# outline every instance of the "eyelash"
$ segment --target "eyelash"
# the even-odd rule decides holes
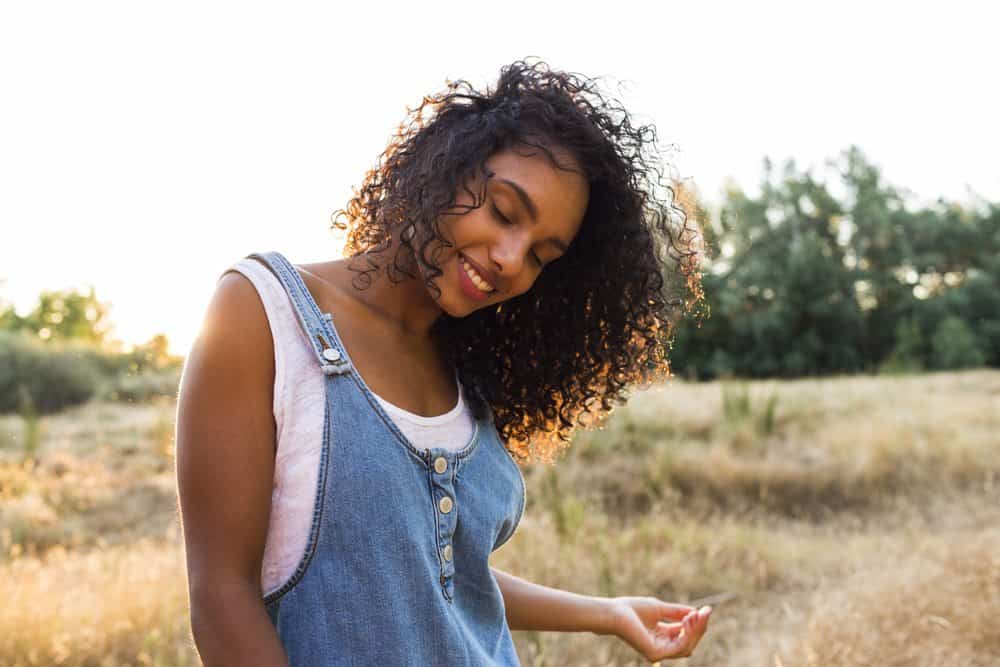
[[[495,204],[491,204],[491,208],[494,213],[505,225],[509,225],[514,224],[502,214],[496,206]],[[536,253],[532,249],[531,253],[535,261],[539,267],[545,266],[544,265]]]

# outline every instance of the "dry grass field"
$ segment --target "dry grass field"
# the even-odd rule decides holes
[[[528,467],[528,506],[518,534],[494,555],[492,565],[540,583],[596,595],[654,595],[671,601],[710,602],[716,611],[695,656],[676,664],[764,667],[804,666],[967,667],[1000,664],[1000,371],[979,370],[898,377],[846,377],[815,380],[692,384],[678,380],[636,394],[627,407],[617,409],[603,430],[579,433],[566,457],[553,467]],[[22,425],[17,417],[0,417],[0,640],[1,665],[198,665],[189,635],[186,590],[173,469],[173,402],[140,406],[94,403],[43,419],[35,459],[23,461]],[[524,665],[645,665],[618,639],[584,634],[514,633]]]

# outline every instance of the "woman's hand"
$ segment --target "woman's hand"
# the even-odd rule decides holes
[[[711,607],[703,607],[699,610],[686,605],[667,603],[653,597],[614,597],[610,601],[614,611],[613,632],[651,662],[667,659],[690,657],[706,630]]]

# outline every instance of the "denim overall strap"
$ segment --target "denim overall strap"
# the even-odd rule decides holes
[[[294,310],[303,330],[307,333],[313,349],[315,357],[325,375],[342,374],[350,372],[350,363],[344,351],[340,348],[336,336],[332,335],[326,324],[329,316],[321,312],[294,266],[280,252],[273,251],[262,253],[252,253],[246,258],[258,260],[270,269],[280,281],[295,306]]]

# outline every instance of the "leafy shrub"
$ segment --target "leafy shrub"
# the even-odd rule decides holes
[[[952,369],[982,366],[985,362],[985,356],[978,344],[975,334],[966,322],[959,317],[949,316],[942,320],[936,329],[932,339],[933,356],[935,367],[943,369]]]
[[[103,382],[97,394],[99,399],[132,403],[139,402],[146,402],[161,397],[177,396],[181,372],[179,368],[169,368],[161,371],[155,371],[149,370],[137,373],[126,372],[112,375]]]
[[[30,332],[0,331],[0,413],[15,413],[37,415],[49,414],[93,399],[132,402],[145,402],[160,397],[176,396],[181,374],[181,358],[156,358],[143,346],[126,353],[109,352],[89,343],[74,341],[42,341]]]
[[[904,318],[897,325],[895,331],[896,343],[889,356],[879,367],[880,372],[888,374],[920,372],[924,367],[924,360],[923,355],[924,339],[917,318]]]
[[[26,333],[0,331],[0,413],[32,411],[41,414],[50,414],[70,406],[86,402],[95,394],[101,379],[101,372],[90,355],[79,345],[67,344],[45,343]]]

